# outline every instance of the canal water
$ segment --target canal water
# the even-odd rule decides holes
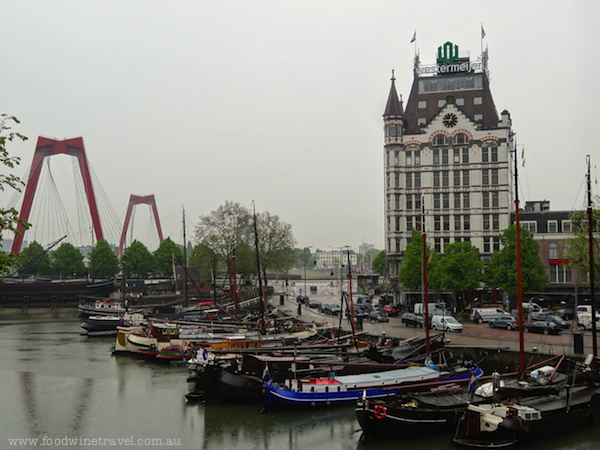
[[[185,450],[210,450],[245,449],[268,450],[327,450],[456,449],[447,433],[397,441],[371,440],[364,442],[351,406],[305,411],[270,411],[261,414],[261,405],[236,405],[188,403],[184,396],[190,388],[186,382],[188,371],[184,366],[168,366],[127,357],[113,357],[110,352],[114,338],[88,338],[82,334],[76,310],[65,310],[53,314],[46,312],[15,314],[0,311],[0,449],[123,449],[134,447],[147,449],[170,448]],[[600,448],[600,426],[557,437],[522,448],[533,450],[551,449],[583,450]]]

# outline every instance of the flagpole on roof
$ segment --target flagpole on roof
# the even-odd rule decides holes
[[[482,59],[483,57],[483,40],[485,37],[486,36],[482,23],[481,24],[481,49]]]

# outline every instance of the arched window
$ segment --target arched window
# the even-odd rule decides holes
[[[447,144],[447,140],[445,135],[441,134],[438,135],[434,137],[434,145],[445,145]]]
[[[460,145],[467,144],[468,144],[468,140],[467,135],[463,134],[465,133],[460,133],[455,136],[455,143]]]

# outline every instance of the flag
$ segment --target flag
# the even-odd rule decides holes
[[[270,377],[268,366],[268,364],[266,361],[265,364],[263,372],[262,379],[263,383],[266,381],[267,377]]]
[[[475,391],[478,386],[478,384],[477,380],[475,376],[475,372],[471,370],[471,374],[469,383],[468,388],[468,392],[470,396],[474,396],[473,395]]]
[[[524,152],[524,147],[522,150],[522,165],[524,168],[525,163]]]
[[[484,39],[486,35],[486,34],[482,25],[481,26],[481,39]]]
[[[415,42],[416,38],[416,29],[414,33],[414,34],[410,42],[412,43]]]

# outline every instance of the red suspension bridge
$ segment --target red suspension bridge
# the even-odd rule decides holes
[[[41,220],[42,212],[32,222],[33,226],[45,226],[62,228],[67,235],[67,240],[72,241],[68,236],[75,234],[70,226],[65,209],[58,195],[48,161],[50,157],[63,154],[76,158],[78,171],[74,166],[76,203],[78,219],[79,236],[87,235],[87,229],[92,231],[92,247],[95,240],[106,239],[109,243],[117,241],[119,221],[99,182],[93,175],[86,154],[82,137],[61,140],[39,137],[36,146],[25,189],[19,218],[29,222],[32,214],[38,207],[54,217],[49,220]],[[145,204],[151,207],[159,241],[163,242],[163,235],[154,195],[143,196],[131,195],[120,235],[117,254],[122,254],[135,205]],[[19,254],[27,231],[19,224],[18,229],[19,234],[15,235],[12,246],[12,253]],[[47,165],[46,178],[52,186],[48,189],[57,195],[53,196],[43,191],[36,198],[39,182],[42,177],[45,161]],[[101,220],[100,210],[104,211]],[[87,202],[87,214],[84,206]]]

